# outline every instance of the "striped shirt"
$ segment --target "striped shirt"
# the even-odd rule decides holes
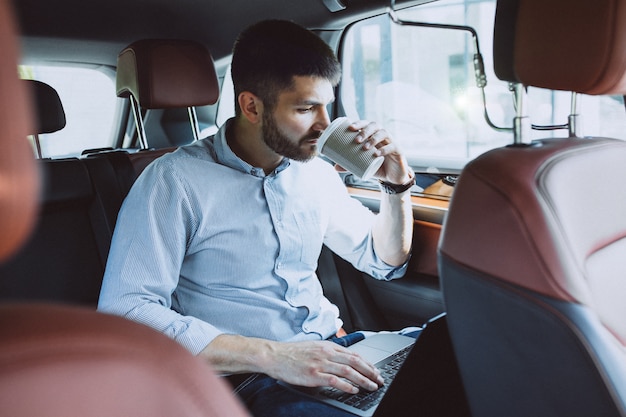
[[[317,261],[323,244],[361,270],[379,279],[390,279],[402,276],[407,266],[391,267],[377,257],[373,249],[371,230],[375,215],[348,194],[339,177],[331,165],[318,158],[305,163],[285,159],[270,175],[238,158],[228,146],[223,128],[214,136],[181,148],[154,161],[136,181],[120,211],[104,278],[98,307],[100,311],[118,314],[153,327],[175,339],[196,355],[218,335],[223,333],[257,337],[280,341],[321,340],[335,334],[342,324],[336,307],[324,296],[316,273]]]

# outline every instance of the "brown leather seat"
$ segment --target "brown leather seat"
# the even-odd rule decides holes
[[[27,110],[29,105],[24,83],[18,82],[16,69],[18,49],[13,32],[14,27],[7,0],[0,0],[0,39],[3,58],[0,68],[0,120],[2,148],[0,155],[0,232],[0,262],[12,254],[27,237],[32,228],[36,213],[39,182],[32,150],[25,138],[32,125],[31,115]]]
[[[451,335],[473,416],[626,416],[626,186],[626,142],[614,139],[569,137],[561,139],[547,139],[489,151],[466,166],[456,187],[440,242],[440,270]],[[626,94],[626,1],[589,2],[562,0],[519,0],[514,41],[513,77],[528,85],[591,94]]]
[[[98,417],[125,416],[144,417],[165,416],[214,416],[233,417],[246,415],[242,407],[224,383],[211,372],[208,365],[192,355],[180,345],[152,329],[118,317],[71,307],[32,305],[5,305],[0,308],[0,399],[3,415],[15,417],[80,416]]]
[[[212,373],[208,365],[165,336],[141,325],[121,318],[73,307],[26,304],[5,304],[0,307],[0,402],[3,415],[15,417],[78,416],[229,416],[245,416],[245,412],[227,386]],[[0,261],[6,260],[26,238],[34,220],[37,201],[37,175],[32,150],[26,139],[30,124],[30,115],[23,83],[17,80],[17,43],[8,2],[0,0],[0,48],[3,52],[3,60],[0,66],[0,137],[3,147],[0,157],[0,229],[2,233],[0,248]]]

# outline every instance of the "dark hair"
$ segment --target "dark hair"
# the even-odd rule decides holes
[[[258,96],[268,108],[272,109],[279,93],[293,86],[293,76],[312,76],[327,79],[335,86],[339,81],[341,73],[340,65],[332,49],[320,38],[312,32],[290,21],[278,20],[265,20],[250,26],[241,33],[234,45],[231,69],[236,98],[242,91],[249,91]],[[241,112],[236,99],[236,114]]]

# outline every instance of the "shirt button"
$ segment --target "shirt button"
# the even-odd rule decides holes
[[[282,262],[278,262],[276,267],[278,268],[276,269],[281,269],[283,268],[283,264]]]

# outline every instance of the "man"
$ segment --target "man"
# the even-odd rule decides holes
[[[412,235],[412,216],[409,187],[414,183],[414,174],[387,132],[374,123],[361,121],[351,125],[364,148],[375,147],[385,161],[376,176],[386,183],[379,215],[375,215],[349,196],[334,169],[317,156],[317,139],[330,122],[326,107],[335,99],[333,90],[340,78],[340,67],[331,49],[313,33],[286,21],[265,21],[248,28],[239,36],[233,51],[232,74],[236,98],[236,116],[225,124],[215,136],[180,149],[157,160],[147,168],[134,185],[120,212],[99,302],[99,309],[128,317],[162,331],[208,361],[216,371],[229,375],[251,374],[238,391],[255,415],[287,415],[300,405],[288,396],[295,396],[276,385],[276,380],[309,386],[333,386],[348,392],[377,389],[382,382],[379,372],[359,356],[328,340],[342,329],[337,309],[323,295],[315,271],[322,244],[376,278],[389,279],[403,276],[409,255]]]

